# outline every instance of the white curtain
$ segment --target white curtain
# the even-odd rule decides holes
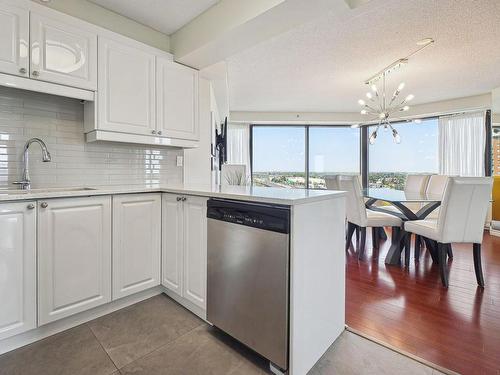
[[[459,115],[443,116],[439,118],[439,172],[444,175],[467,176],[484,176],[485,172],[485,149],[486,141],[485,112],[473,112]]]
[[[250,151],[249,142],[250,132],[249,125],[245,124],[233,124],[229,123],[227,131],[227,160],[228,164],[238,164],[246,166],[246,171],[248,178],[251,174],[250,167]]]

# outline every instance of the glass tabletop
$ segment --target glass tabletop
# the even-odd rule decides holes
[[[428,195],[423,193],[413,192],[407,192],[403,190],[392,189],[388,188],[368,188],[363,190],[364,197],[388,202],[418,202],[422,203],[437,202],[441,202],[441,195]]]

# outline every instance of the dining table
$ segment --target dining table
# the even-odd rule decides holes
[[[421,192],[413,192],[389,188],[367,188],[363,190],[363,194],[366,199],[365,204],[368,209],[386,213],[399,217],[403,222],[424,219],[433,211],[441,205],[442,195],[428,194]],[[404,225],[403,228],[398,228],[392,234],[391,245],[385,259],[385,264],[394,265],[399,265],[401,262],[401,255],[404,248],[404,240],[407,234],[404,230]]]

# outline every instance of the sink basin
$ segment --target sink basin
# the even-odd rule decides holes
[[[93,191],[98,189],[87,187],[70,187],[68,188],[38,188],[27,190],[20,190],[22,189],[14,190],[0,190],[0,194],[12,195],[27,194],[45,193],[58,192],[70,192],[89,191]]]

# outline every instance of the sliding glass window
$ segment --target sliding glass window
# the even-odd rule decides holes
[[[328,175],[336,175],[341,174],[345,175],[360,174],[360,130],[347,127],[335,126],[311,126],[309,129],[309,187],[315,189],[326,189],[325,181],[324,177]]]
[[[326,189],[324,176],[339,174],[360,174],[360,130],[342,126],[279,126],[253,125],[252,130],[252,181],[255,186],[270,186],[294,188],[301,188]]]
[[[369,164],[368,182],[370,187],[385,187],[399,189],[404,189],[407,174],[439,174],[438,157],[438,118],[433,118],[410,122],[395,123],[393,126],[401,136],[401,144],[394,143],[390,129],[386,132],[380,127],[375,144],[368,146]],[[376,128],[372,126],[368,130],[368,136]]]

